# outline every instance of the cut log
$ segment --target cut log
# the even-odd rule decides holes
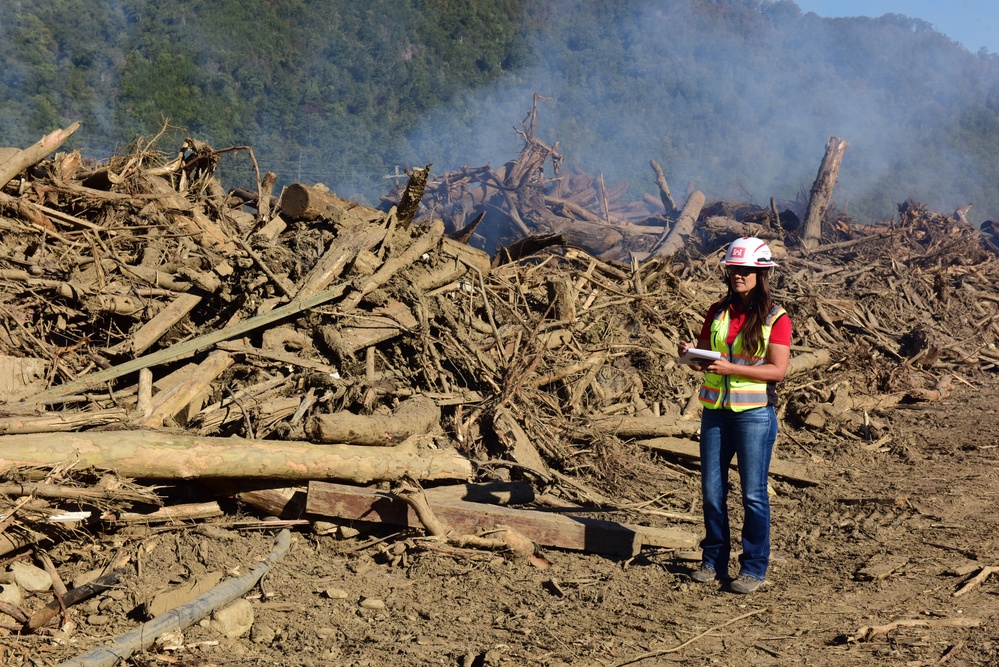
[[[698,543],[698,536],[682,529],[656,528],[529,510],[522,510],[434,498],[432,508],[438,518],[460,534],[472,534],[502,526],[513,528],[537,544],[565,549],[631,557],[638,553],[644,544],[679,549],[690,549]],[[379,522],[421,529],[422,525],[412,508],[403,500],[392,494],[338,484],[310,482],[306,510],[311,514],[354,521]]]
[[[143,479],[243,478],[300,480],[305,479],[335,479],[359,483],[397,480],[407,474],[419,480],[466,480],[472,477],[471,462],[452,448],[431,449],[421,446],[421,437],[414,437],[397,446],[371,448],[347,445],[322,445],[298,442],[258,441],[239,438],[204,437],[159,431],[129,431],[73,433],[54,438],[49,434],[36,434],[0,436],[0,472],[6,472],[20,466],[53,466],[70,463],[79,468],[92,467],[113,470],[122,476]]]
[[[825,154],[810,192],[810,196],[805,218],[803,237],[803,247],[809,251],[818,247],[821,240],[821,226],[830,202],[840,167],[845,151],[849,144],[846,140],[833,136],[827,142]]]
[[[699,443],[688,439],[667,437],[636,441],[639,446],[661,453],[674,456],[693,461],[699,461],[700,457]],[[781,478],[789,482],[801,485],[818,486],[818,482],[809,477],[803,467],[787,461],[771,460],[770,472],[772,476]],[[737,462],[733,460],[730,467],[737,468]]]
[[[351,226],[357,222],[369,222],[380,220],[384,214],[377,210],[342,198],[330,192],[296,183],[288,186],[281,195],[280,208],[283,216],[292,220],[312,221],[322,218],[339,225]]]
[[[415,435],[437,433],[441,431],[440,425],[441,411],[434,401],[423,396],[416,396],[401,403],[392,415],[359,415],[344,411],[328,414],[315,415],[307,423],[305,428],[307,436],[318,442],[334,442],[359,445],[378,446],[388,446],[395,445]]]

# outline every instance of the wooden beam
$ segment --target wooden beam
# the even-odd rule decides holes
[[[565,549],[630,557],[638,553],[643,545],[682,549],[688,549],[697,545],[699,537],[685,530],[674,528],[655,528],[533,510],[522,510],[435,497],[430,497],[430,504],[436,516],[459,534],[474,534],[503,525],[518,531],[539,545]],[[312,481],[309,485],[306,509],[309,514],[353,521],[384,523],[415,528],[423,528],[415,513],[406,502],[394,494],[354,486]]]

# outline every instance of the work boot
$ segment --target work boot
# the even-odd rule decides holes
[[[764,586],[766,582],[763,580],[746,575],[740,574],[735,580],[731,582],[731,590],[740,594],[748,594],[753,592]]]
[[[717,580],[718,577],[715,569],[703,565],[691,572],[689,576],[692,581],[699,583],[706,583]]]

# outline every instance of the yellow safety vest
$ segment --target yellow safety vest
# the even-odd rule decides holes
[[[699,400],[706,409],[727,408],[735,412],[739,412],[768,405],[768,384],[735,375],[725,376],[713,373],[706,373],[703,384],[699,392]],[[745,365],[764,365],[773,323],[786,312],[781,306],[774,305],[763,324],[762,331],[763,351],[760,357],[744,353],[742,346],[743,336],[741,330],[730,347],[727,343],[730,323],[729,307],[720,307],[710,326],[710,337],[711,349],[722,353],[730,362]]]

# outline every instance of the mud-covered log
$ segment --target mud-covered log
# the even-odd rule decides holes
[[[389,446],[397,444],[412,436],[440,432],[441,409],[430,398],[418,396],[402,402],[393,414],[358,415],[345,411],[315,415],[306,425],[306,434],[313,440],[320,442],[335,442],[360,445],[379,446]]]
[[[408,475],[421,480],[465,480],[472,476],[471,462],[450,447],[434,449],[420,446],[423,439],[414,437],[394,447],[368,447],[210,437],[160,431],[138,430],[61,434],[57,439],[48,434],[9,435],[0,437],[0,473],[22,466],[53,466],[70,463],[80,468],[91,467],[112,470],[125,477],[144,479],[242,478],[299,480],[310,479],[335,479],[357,483],[396,480]]]
[[[613,434],[623,438],[644,438],[674,436],[694,436],[699,430],[700,422],[691,420],[673,420],[656,417],[622,416],[600,418],[593,420],[592,427],[599,432]]]

